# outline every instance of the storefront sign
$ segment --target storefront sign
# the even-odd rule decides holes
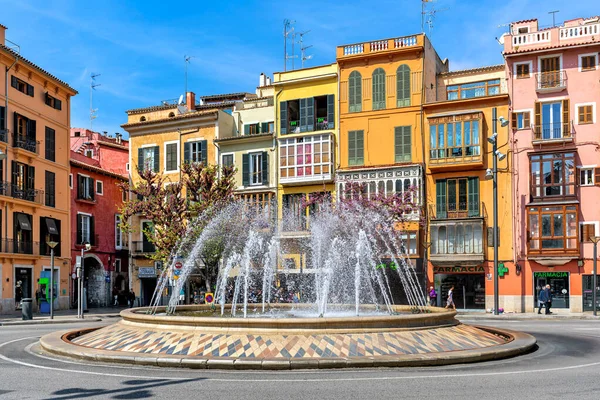
[[[139,267],[138,272],[138,277],[141,278],[155,278],[156,276],[156,271],[155,267]]]
[[[537,278],[568,278],[568,272],[534,272],[534,276]]]
[[[485,273],[485,270],[483,266],[465,266],[443,267],[436,267],[434,266],[433,270],[434,274],[439,273],[439,274],[448,273]]]

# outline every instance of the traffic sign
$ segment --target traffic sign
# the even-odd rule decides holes
[[[174,270],[173,272],[174,276],[178,276],[181,275],[181,270]]]
[[[212,304],[214,300],[214,296],[212,292],[211,294],[210,292],[205,294],[205,303],[208,304]]]
[[[174,265],[176,269],[181,269],[183,265],[182,262],[178,261],[177,260]]]

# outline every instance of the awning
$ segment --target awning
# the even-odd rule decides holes
[[[18,214],[17,216],[17,220],[19,224],[21,230],[26,230],[31,231],[32,229],[31,224],[27,215],[23,214]]]
[[[45,219],[48,233],[52,235],[58,235],[59,233],[54,219],[48,218]]]

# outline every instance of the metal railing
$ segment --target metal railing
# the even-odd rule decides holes
[[[0,128],[0,141],[7,143],[7,139],[9,131],[4,129]]]
[[[37,189],[26,189],[22,188],[17,185],[11,184],[4,182],[0,182],[0,195],[2,195],[33,202],[39,204],[43,204],[44,200],[44,191]]]
[[[154,253],[156,250],[155,245],[147,241],[134,241],[132,242],[133,252],[136,253]]]
[[[33,140],[29,138],[24,137],[17,135],[13,135],[13,146],[39,155],[39,141]]]
[[[536,89],[542,91],[547,90],[558,89],[562,89],[566,88],[567,80],[566,70],[556,70],[558,71],[540,72],[536,73]]]
[[[25,241],[14,239],[1,239],[1,251],[4,253],[21,254],[36,255],[40,255],[40,242]]]
[[[551,123],[534,126],[533,133],[533,141],[548,141],[566,139],[571,139],[573,136],[571,128],[571,122],[564,123]]]
[[[458,203],[458,209],[454,203],[454,205],[448,204],[450,205],[442,204],[444,205],[432,204],[429,205],[429,217],[434,220],[458,219],[473,218],[481,218],[483,215],[483,207],[480,208],[480,203],[466,202],[468,203]]]

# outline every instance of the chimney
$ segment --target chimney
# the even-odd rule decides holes
[[[265,74],[263,73],[261,73],[259,79],[259,87],[261,87],[265,86]]]
[[[195,109],[195,93],[193,92],[187,92],[186,95],[186,101],[187,109],[190,111],[194,111]]]
[[[121,137],[122,137],[120,133],[115,133],[116,142],[117,144],[121,144]]]
[[[6,44],[5,39],[5,32],[7,28],[4,25],[0,24],[0,45],[4,45]]]
[[[268,75],[266,78],[266,86],[271,86],[271,79]]]

